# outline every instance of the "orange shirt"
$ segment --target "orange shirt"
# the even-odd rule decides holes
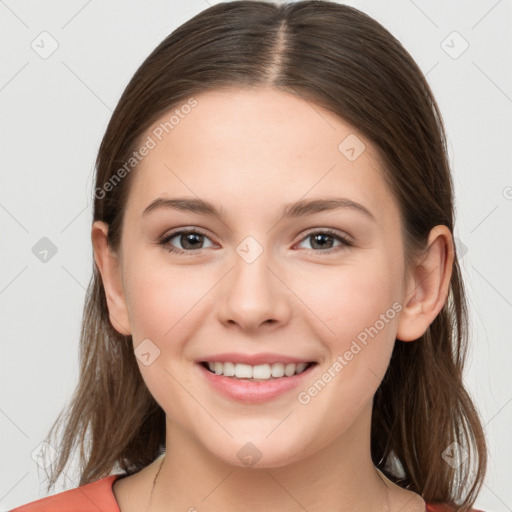
[[[11,510],[10,512],[116,512],[121,512],[112,490],[112,485],[118,477],[123,476],[118,474],[106,477],[89,484],[85,485],[34,501]],[[449,509],[437,504],[426,504],[426,512],[443,512]],[[473,512],[483,512],[474,509]]]

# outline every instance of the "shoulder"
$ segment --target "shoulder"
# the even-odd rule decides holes
[[[120,512],[119,507],[113,493],[112,488],[114,481],[124,475],[111,475],[91,483],[31,502],[11,510],[10,512],[96,512],[100,510],[103,512]]]
[[[456,512],[457,508],[452,505],[451,505],[439,503],[432,504],[426,503],[426,512]],[[471,509],[471,511],[469,512],[484,512],[484,511],[477,509]]]

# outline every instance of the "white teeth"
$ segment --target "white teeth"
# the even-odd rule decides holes
[[[227,362],[208,362],[208,368],[217,375],[223,375],[227,377],[233,377],[245,379],[268,380],[272,378],[279,378],[284,376],[289,377],[303,372],[307,368],[307,363],[302,362],[297,364],[293,363],[284,364],[282,363],[264,364],[252,366],[247,364]]]
[[[296,373],[298,374],[302,373],[305,369],[307,365],[307,363],[299,363],[298,365],[297,363]]]
[[[284,376],[284,365],[280,363],[273,363],[271,367],[271,371],[272,377],[278,378]]]
[[[228,377],[235,376],[235,366],[234,364],[229,362],[225,362],[223,366],[223,375]]]
[[[296,366],[294,363],[290,363],[285,365],[284,372],[287,377],[288,377],[292,376],[295,372]]]
[[[252,368],[250,365],[244,364],[236,364],[235,367],[235,376],[238,378],[252,378]],[[218,363],[221,364],[223,363]]]
[[[269,364],[261,364],[263,365],[258,365],[253,367],[252,370],[252,378],[257,379],[270,379],[271,375],[271,368]]]

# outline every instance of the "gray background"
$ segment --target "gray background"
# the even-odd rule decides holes
[[[98,146],[119,96],[138,66],[156,45],[176,27],[211,4],[213,0],[135,2],[63,1],[37,2],[0,0],[0,48],[1,156],[0,221],[2,241],[0,256],[1,358],[0,426],[1,430],[0,505],[1,511],[44,496],[44,473],[34,460],[46,433],[75,387],[78,371],[78,340],[84,297],[92,266],[90,236],[93,165]],[[512,386],[510,368],[512,349],[508,323],[512,316],[512,240],[510,226],[512,209],[511,136],[512,98],[512,4],[510,0],[454,1],[401,0],[384,2],[346,1],[377,19],[404,44],[426,74],[444,115],[456,190],[457,212],[456,235],[465,252],[461,262],[470,298],[472,345],[465,379],[481,413],[490,447],[490,469],[476,507],[496,511],[512,510],[511,470],[512,450]],[[69,480],[63,479],[60,489],[77,485],[72,473]],[[49,56],[53,44],[59,47]]]

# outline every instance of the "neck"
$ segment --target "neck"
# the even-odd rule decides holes
[[[226,512],[245,510],[256,512],[267,510],[294,511],[301,509],[310,512],[325,510],[347,512],[356,510],[375,511],[385,511],[390,492],[388,483],[373,465],[370,454],[370,410],[347,431],[320,450],[295,462],[277,467],[241,467],[228,464],[214,456],[209,452],[179,425],[168,419],[166,427],[166,453],[155,469],[156,481],[147,512],[192,511],[206,511],[222,510]]]

